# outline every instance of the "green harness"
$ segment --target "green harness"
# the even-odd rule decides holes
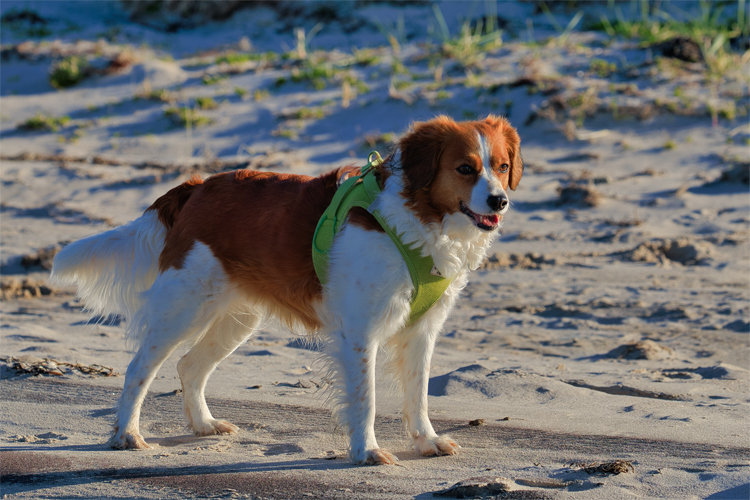
[[[339,230],[352,207],[361,207],[373,215],[399,250],[409,270],[414,287],[414,291],[411,302],[411,313],[407,324],[412,324],[420,318],[441,298],[451,281],[441,276],[435,267],[431,256],[423,257],[419,248],[415,249],[408,247],[401,242],[397,233],[376,210],[370,210],[370,206],[382,190],[372,169],[382,164],[383,160],[377,152],[372,152],[369,156],[367,165],[361,169],[361,174],[347,179],[337,190],[329,206],[320,219],[313,238],[312,253],[315,270],[321,284],[326,285],[329,254],[335,235]]]

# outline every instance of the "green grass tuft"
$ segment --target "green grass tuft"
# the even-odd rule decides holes
[[[351,74],[349,74],[344,77],[345,81],[349,83],[349,85],[355,89],[358,94],[364,94],[370,92],[370,87],[363,81],[359,79],[355,76]]]
[[[342,70],[329,62],[314,62],[307,59],[302,67],[296,67],[292,69],[291,80],[296,83],[303,82],[309,82],[317,90],[321,90],[325,88],[328,82],[332,81]]]
[[[362,49],[360,50],[354,49],[353,54],[355,58],[355,64],[362,66],[370,66],[378,64],[381,60],[381,58],[374,49]]]
[[[448,99],[452,97],[452,94],[445,90],[439,90],[436,95],[436,100],[441,100]]]
[[[403,90],[407,89],[413,85],[413,82],[409,81],[401,80],[397,80],[393,81],[393,83],[395,90]]]
[[[595,58],[590,61],[590,71],[600,78],[606,78],[613,74],[617,72],[617,66],[613,63],[609,63],[602,59]]]
[[[206,110],[215,109],[219,106],[212,97],[206,96],[208,97],[196,97],[196,105],[201,109]]]
[[[70,122],[70,118],[67,116],[56,117],[48,116],[38,113],[36,115],[20,125],[19,128],[35,131],[45,130],[55,132],[60,128],[65,126]]]
[[[208,74],[203,76],[202,81],[202,85],[211,85],[223,82],[229,78],[225,75],[215,74],[208,75]]]
[[[215,121],[207,117],[199,114],[196,110],[186,107],[171,107],[164,111],[164,115],[180,126],[193,126],[197,127],[211,124]]]
[[[239,53],[231,51],[219,56],[215,60],[215,64],[226,64],[233,65],[247,62],[262,61],[275,61],[279,57],[275,52],[255,53]]]
[[[270,93],[268,90],[264,89],[256,89],[253,93],[253,99],[257,102],[270,98]]]
[[[67,88],[75,85],[84,79],[88,72],[88,63],[85,57],[79,56],[69,56],[53,66],[50,75],[50,84],[57,89]]]
[[[455,60],[465,68],[473,68],[485,57],[487,52],[499,48],[502,44],[502,30],[496,29],[493,23],[484,23],[480,20],[474,26],[468,21],[463,23],[460,34],[456,37],[450,36],[445,20],[439,7],[435,4],[433,10],[440,29],[441,47],[441,56]]]
[[[300,108],[291,114],[290,118],[305,120],[314,119],[321,119],[325,117],[325,111],[321,108]]]
[[[135,99],[141,99],[150,100],[164,102],[173,102],[177,100],[177,95],[174,93],[166,89],[155,89],[157,90],[145,91],[135,95]]]

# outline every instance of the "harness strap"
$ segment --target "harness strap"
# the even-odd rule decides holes
[[[363,208],[373,215],[400,252],[408,268],[414,288],[411,304],[411,311],[407,324],[412,324],[420,318],[441,298],[451,281],[433,272],[435,266],[431,256],[422,256],[420,250],[411,248],[403,244],[398,235],[377,210],[371,210],[370,207],[382,190],[371,167],[379,166],[383,161],[377,151],[370,154],[368,165],[362,168],[361,174],[347,180],[338,188],[330,204],[319,221],[313,238],[312,251],[313,261],[318,278],[323,285],[327,284],[329,252],[332,246],[334,237],[345,220],[348,213],[354,206]]]
[[[312,252],[315,269],[321,284],[327,283],[328,254],[332,246],[334,237],[338,232],[352,206],[358,206],[367,210],[381,190],[374,175],[370,172],[372,167],[381,165],[383,161],[378,152],[372,152],[369,157],[369,162],[361,170],[360,175],[350,177],[337,189],[330,204],[321,217],[316,228],[313,238]],[[358,189],[367,173],[374,183],[368,182],[369,189]],[[372,159],[375,154],[376,159]]]

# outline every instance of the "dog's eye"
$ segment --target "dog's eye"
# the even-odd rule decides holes
[[[504,164],[500,165],[499,169],[498,169],[500,173],[505,173],[508,171],[509,167],[509,165],[507,164]]]
[[[462,164],[456,169],[458,173],[462,174],[463,175],[470,175],[474,173],[474,168],[467,164]]]

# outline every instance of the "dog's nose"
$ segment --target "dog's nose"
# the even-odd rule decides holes
[[[504,194],[499,195],[492,195],[488,196],[487,201],[488,206],[495,212],[505,210],[508,205],[508,197]]]

